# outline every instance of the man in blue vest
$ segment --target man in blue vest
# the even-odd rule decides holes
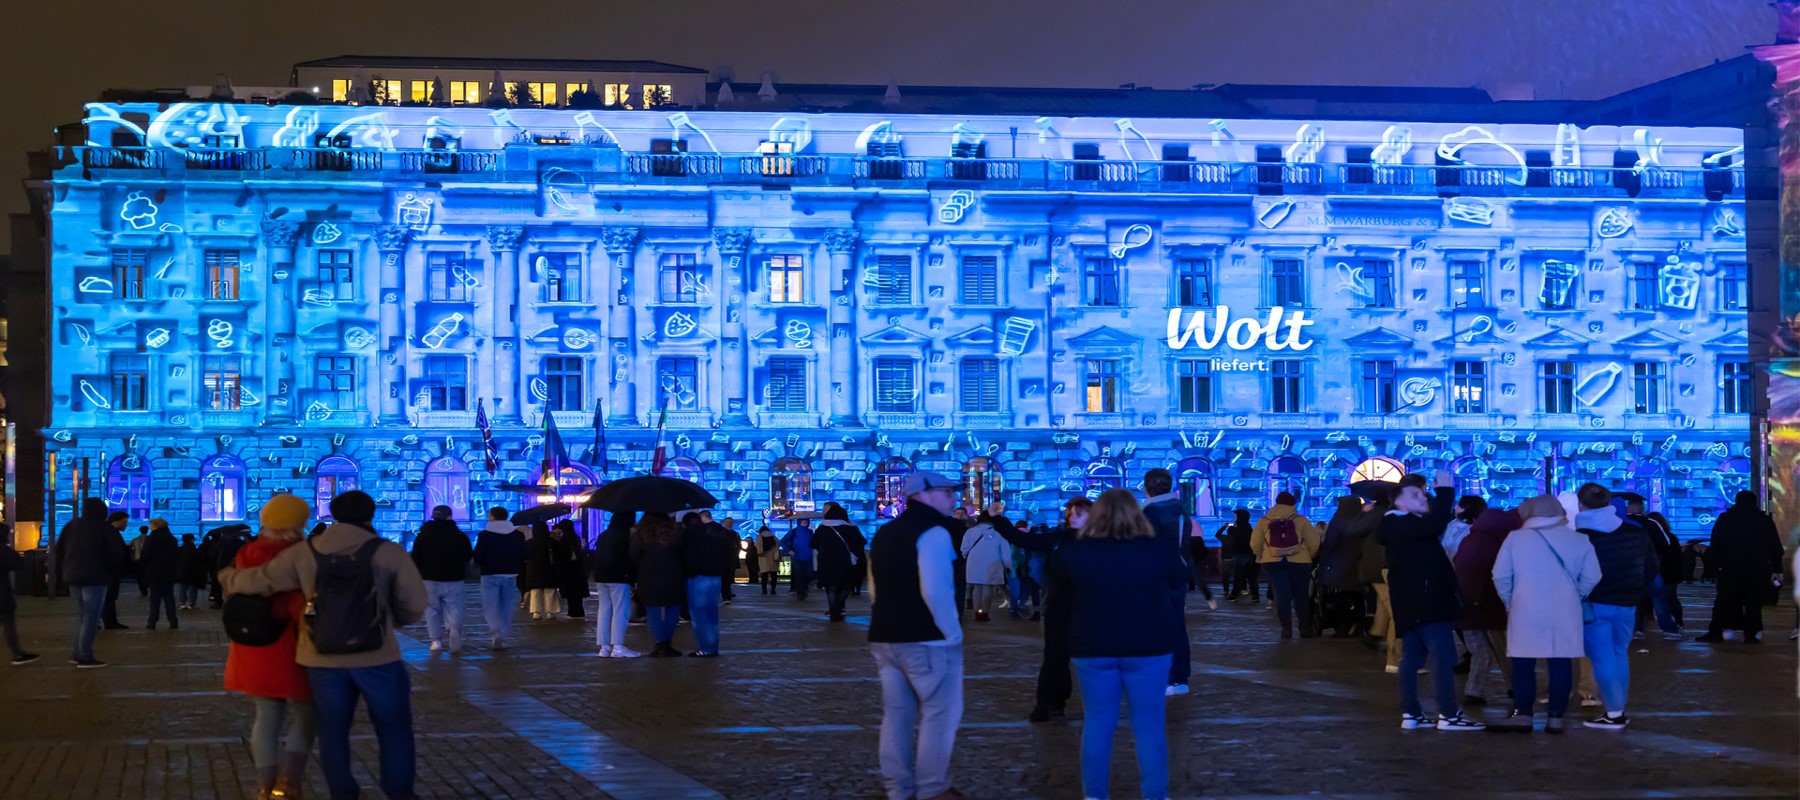
[[[879,668],[884,712],[879,745],[880,771],[889,800],[958,800],[964,796],[951,786],[950,760],[963,708],[963,659],[953,564],[957,554],[948,531],[959,483],[932,472],[914,472],[902,484],[906,510],[876,532],[869,553],[875,591],[869,631],[870,648]],[[912,751],[917,731],[916,756]]]
[[[1145,472],[1142,487],[1146,496],[1143,512],[1155,533],[1156,544],[1173,560],[1182,564],[1184,569],[1192,569],[1186,559],[1185,543],[1188,537],[1188,518],[1182,508],[1180,494],[1174,488],[1173,476],[1167,469],[1156,468]],[[1190,638],[1186,623],[1186,586],[1171,592],[1170,601],[1175,610],[1178,628],[1166,696],[1189,694],[1190,664]]]

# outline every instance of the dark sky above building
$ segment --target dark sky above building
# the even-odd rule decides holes
[[[728,66],[740,81],[773,71],[779,80],[814,82],[1108,87],[1127,82],[1177,89],[1207,82],[1530,87],[1538,98],[1596,98],[1744,53],[1745,47],[1772,40],[1774,16],[1765,0],[1045,0],[761,0],[754,2],[711,0],[573,0],[528,4],[459,0],[420,2],[317,0],[301,3],[190,0],[183,3],[13,0],[0,5],[0,69],[9,102],[0,135],[0,211],[21,212],[25,151],[49,144],[52,126],[81,118],[81,105],[108,87],[166,87],[211,83],[220,71],[238,85],[285,85],[296,61],[349,53],[651,59],[711,69]]]

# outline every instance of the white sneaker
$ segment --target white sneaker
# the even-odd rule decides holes
[[[1597,695],[1583,695],[1579,705],[1582,707],[1598,707],[1602,706],[1602,701]]]
[[[1427,716],[1421,715],[1415,715],[1408,713],[1403,713],[1400,727],[1404,730],[1415,730],[1422,727],[1429,728],[1433,726],[1431,719]]]
[[[1388,674],[1399,674],[1399,667],[1396,665],[1385,665],[1385,672]]]
[[[598,651],[597,656],[600,658],[612,658],[613,655],[611,646],[601,646]]]
[[[1170,684],[1165,691],[1165,696],[1173,696],[1186,695],[1190,693],[1190,687],[1185,684]]]
[[[611,657],[616,658],[624,658],[628,659],[641,657],[643,654],[621,645],[613,646]]]
[[[429,646],[429,650],[432,652],[437,652],[442,650],[442,644],[438,641],[432,641]]]
[[[1217,611],[1219,607],[1219,602],[1215,599],[1208,599],[1207,602],[1209,610]]]
[[[1453,716],[1440,716],[1435,728],[1440,731],[1482,731],[1487,727],[1484,723],[1472,720],[1460,713]]]

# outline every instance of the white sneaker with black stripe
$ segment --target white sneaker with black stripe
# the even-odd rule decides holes
[[[1433,725],[1430,717],[1425,715],[1417,715],[1409,713],[1403,713],[1401,723],[1401,729],[1406,730],[1413,730],[1421,728],[1429,728]]]
[[[1435,725],[1438,731],[1481,731],[1486,729],[1486,724],[1468,718],[1460,712],[1452,716],[1441,716]]]

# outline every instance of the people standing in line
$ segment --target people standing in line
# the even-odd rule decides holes
[[[1169,594],[1185,590],[1191,572],[1177,559],[1171,559],[1129,490],[1115,489],[1104,492],[1093,506],[1091,516],[1074,541],[1063,547],[1050,578],[1052,595],[1066,595],[1069,608],[1068,647],[1082,690],[1084,717],[1081,752],[1081,783],[1085,798],[1108,798],[1110,763],[1122,696],[1126,700],[1136,751],[1143,797],[1153,800],[1169,797],[1168,747],[1165,729],[1166,678],[1173,651],[1188,644],[1174,633],[1183,626],[1169,618],[1181,611],[1168,602]]]
[[[249,742],[261,798],[298,798],[304,782],[304,770],[315,736],[315,712],[306,668],[297,661],[299,630],[306,602],[301,591],[285,591],[270,598],[274,618],[284,624],[280,638],[265,646],[250,646],[233,642],[229,646],[224,679],[225,690],[246,695],[253,701],[255,715]],[[302,541],[304,525],[313,512],[306,502],[291,493],[277,493],[260,509],[261,534],[237,551],[232,568],[244,570],[262,566]]]
[[[299,639],[296,660],[306,668],[317,720],[320,765],[334,798],[356,798],[361,792],[351,771],[350,731],[359,697],[366,705],[379,747],[379,782],[387,798],[413,798],[416,770],[409,671],[402,658],[394,630],[420,621],[427,605],[425,586],[414,563],[401,546],[377,536],[371,525],[377,507],[373,498],[359,490],[338,494],[329,504],[333,524],[303,547],[290,547],[260,567],[223,570],[220,581],[229,592],[268,595],[303,590],[315,612]],[[353,592],[364,580],[373,584],[372,597]],[[332,579],[321,586],[321,574]]]
[[[1490,681],[1497,670],[1501,675],[1503,692],[1507,671],[1505,638],[1508,622],[1504,598],[1499,595],[1494,580],[1495,563],[1501,548],[1511,532],[1519,528],[1522,521],[1516,512],[1487,508],[1484,502],[1482,511],[1472,520],[1469,529],[1459,542],[1452,560],[1461,596],[1466,604],[1463,616],[1456,626],[1461,631],[1470,655],[1469,671],[1466,679],[1462,704],[1466,707],[1487,705]],[[1459,506],[1466,511],[1469,506],[1459,502]]]
[[[12,547],[11,528],[0,523],[0,534],[6,537],[5,542],[0,542],[0,631],[10,652],[11,666],[20,666],[37,661],[39,656],[23,649],[18,633],[16,619],[17,602],[12,579],[24,566],[24,558]]]
[[[179,576],[180,562],[180,547],[163,517],[151,520],[148,533],[141,537],[146,540],[138,564],[140,584],[148,588],[149,616],[146,628],[154,631],[159,621],[159,612],[165,610],[170,630],[179,629],[179,623],[174,586]]]
[[[1251,547],[1264,574],[1268,576],[1283,639],[1292,639],[1296,615],[1302,639],[1316,636],[1312,626],[1311,583],[1314,561],[1320,547],[1320,534],[1311,521],[1296,511],[1296,497],[1284,490],[1277,495],[1275,504],[1255,524]]]
[[[1360,578],[1358,567],[1363,541],[1371,528],[1361,522],[1365,514],[1363,501],[1352,495],[1337,498],[1335,512],[1325,528],[1316,558],[1321,611],[1326,617],[1317,621],[1318,629],[1332,628],[1335,636],[1341,638],[1357,635],[1364,626],[1366,589]]]
[[[508,510],[496,505],[488,510],[488,524],[479,532],[472,556],[481,576],[480,588],[485,621],[489,629],[491,650],[505,650],[511,638],[514,615],[519,602],[517,578],[524,568],[527,547],[524,535],[508,519]]]
[[[683,532],[681,554],[687,605],[697,649],[688,653],[690,657],[709,658],[718,656],[720,639],[719,612],[721,602],[720,577],[735,560],[735,553],[727,547],[728,534],[722,526],[709,521],[710,514],[692,516],[687,530]]]
[[[1744,644],[1758,644],[1763,629],[1762,608],[1783,571],[1784,552],[1780,536],[1771,517],[1759,507],[1757,496],[1751,491],[1739,491],[1735,497],[1733,505],[1719,516],[1712,529],[1711,547],[1705,553],[1705,574],[1716,577],[1716,596],[1708,632],[1695,640],[1703,642],[1721,642],[1725,631],[1741,630]]]
[[[846,621],[845,605],[859,574],[859,567],[865,556],[866,540],[859,528],[850,522],[847,511],[838,503],[827,502],[823,511],[824,516],[811,539],[818,559],[818,577],[824,588],[828,605],[828,620],[839,622]]]
[[[968,594],[968,605],[974,611],[975,622],[989,622],[997,599],[1004,594],[1007,583],[1008,548],[1000,527],[1011,529],[1011,523],[984,513],[977,522],[965,531],[959,546],[959,552],[965,565],[965,578]]]
[[[814,578],[814,551],[811,545],[813,530],[807,522],[803,520],[794,524],[793,528],[781,539],[781,548],[790,558],[790,593],[795,594],[799,600],[806,601]]]
[[[55,542],[54,556],[64,582],[77,603],[76,628],[70,663],[79,668],[102,668],[108,664],[95,658],[93,647],[97,632],[101,626],[101,614],[108,588],[115,583],[126,556],[125,546],[116,528],[108,522],[108,512],[105,500],[90,496],[84,501],[82,514],[66,526]]]
[[[422,524],[412,546],[411,556],[423,580],[427,595],[425,618],[432,652],[445,651],[453,655],[460,652],[465,580],[473,554],[473,547],[468,536],[453,520],[454,512],[449,506],[440,505],[433,508],[431,519]]]
[[[1441,539],[1441,543],[1449,557],[1454,561],[1460,544],[1469,534],[1471,527],[1475,521],[1488,507],[1486,501],[1478,495],[1464,495],[1458,499],[1453,510],[1454,518],[1447,526]]]
[[[180,610],[192,610],[197,608],[201,591],[208,583],[209,570],[200,554],[193,534],[183,534],[178,552],[179,573],[178,602]]]
[[[1441,544],[1442,533],[1453,517],[1453,479],[1448,471],[1438,470],[1434,495],[1426,495],[1423,476],[1416,473],[1403,477],[1393,497],[1393,508],[1383,516],[1376,536],[1386,551],[1387,576],[1394,626],[1404,649],[1399,666],[1399,691],[1403,730],[1433,726],[1418,702],[1418,674],[1421,667],[1430,664],[1439,713],[1435,726],[1439,731],[1475,731],[1486,726],[1463,715],[1458,699],[1454,670],[1457,659],[1453,622],[1461,615],[1462,605],[1454,569]]]
[[[679,610],[687,594],[683,558],[683,535],[673,519],[660,512],[645,513],[631,530],[629,552],[637,579],[637,593],[646,607],[648,621],[655,645],[648,655],[652,657],[676,657],[682,654],[672,646]]]
[[[1612,504],[1610,490],[1590,482],[1576,490],[1580,509],[1574,521],[1578,532],[1587,535],[1594,546],[1602,578],[1585,598],[1589,609],[1584,628],[1585,648],[1606,713],[1583,724],[1589,728],[1620,731],[1630,724],[1626,712],[1629,684],[1629,652],[1635,625],[1636,610],[1660,570],[1660,563],[1648,533],[1636,525],[1626,524]]]
[[[1646,514],[1646,504],[1643,496],[1631,495],[1626,500],[1626,520],[1646,530],[1656,551],[1658,569],[1656,578],[1648,590],[1651,612],[1665,641],[1680,641],[1685,639],[1682,608],[1676,589],[1680,576],[1681,546],[1662,514]]]
[[[778,587],[778,572],[781,555],[780,542],[764,524],[758,528],[756,567],[758,581],[764,595],[776,594]]]
[[[606,527],[597,538],[593,555],[598,598],[595,621],[596,641],[601,658],[636,658],[643,655],[625,646],[624,639],[631,613],[632,584],[637,580],[630,550],[632,528],[636,516],[630,512],[613,512]]]
[[[1087,521],[1092,502],[1083,495],[1069,499],[1064,507],[1060,526],[1037,534],[1014,533],[1007,537],[1009,542],[1043,559],[1046,589],[1043,601],[1044,647],[1036,687],[1036,702],[1028,718],[1031,722],[1043,722],[1064,716],[1067,702],[1073,691],[1068,643],[1069,614],[1066,599],[1048,590],[1049,574],[1054,570],[1063,546],[1073,541]]]
[[[879,740],[879,766],[888,800],[959,800],[964,796],[953,787],[949,766],[963,709],[963,636],[957,613],[958,598],[952,569],[957,551],[947,526],[959,483],[937,473],[919,470],[903,479],[902,492],[907,499],[903,513],[877,530],[870,553],[874,592],[869,633],[870,649],[878,667],[882,691],[883,717]]]
[[[1255,552],[1250,548],[1254,528],[1247,509],[1238,507],[1234,512],[1233,522],[1223,525],[1214,535],[1221,543],[1222,558],[1228,563],[1229,585],[1226,597],[1227,602],[1235,602],[1247,596],[1255,603],[1262,601]]]
[[[557,588],[569,619],[585,619],[585,600],[591,593],[589,588],[586,550],[572,520],[564,519],[557,522],[552,528],[552,540],[556,549]]]
[[[1573,661],[1585,653],[1582,602],[1601,580],[1601,567],[1590,539],[1571,528],[1564,509],[1554,496],[1543,494],[1525,501],[1516,512],[1523,526],[1506,537],[1496,554],[1491,574],[1496,594],[1508,609],[1506,651],[1511,663],[1513,709],[1500,728],[1528,733],[1532,728],[1536,694],[1536,661],[1546,659],[1549,683],[1546,733],[1562,734],[1573,683]],[[1479,519],[1471,539],[1481,536],[1486,519]]]
[[[562,579],[563,548],[554,538],[548,526],[542,520],[531,524],[531,534],[527,540],[524,585],[529,610],[533,620],[553,620],[560,615],[558,595]]]
[[[1146,496],[1142,511],[1155,535],[1155,540],[1162,553],[1176,563],[1184,571],[1190,568],[1186,562],[1185,541],[1189,533],[1190,518],[1182,505],[1180,493],[1176,491],[1172,474],[1166,469],[1156,468],[1146,471],[1140,487]],[[1171,637],[1174,643],[1165,693],[1169,696],[1188,695],[1191,666],[1191,645],[1186,616],[1186,582],[1169,593],[1168,600],[1174,615]]]
[[[133,566],[130,549],[124,539],[123,532],[130,522],[130,515],[122,511],[111,513],[106,520],[119,555],[119,562],[104,597],[102,613],[102,621],[104,630],[125,630],[131,627],[119,621],[116,607],[122,578]]]

